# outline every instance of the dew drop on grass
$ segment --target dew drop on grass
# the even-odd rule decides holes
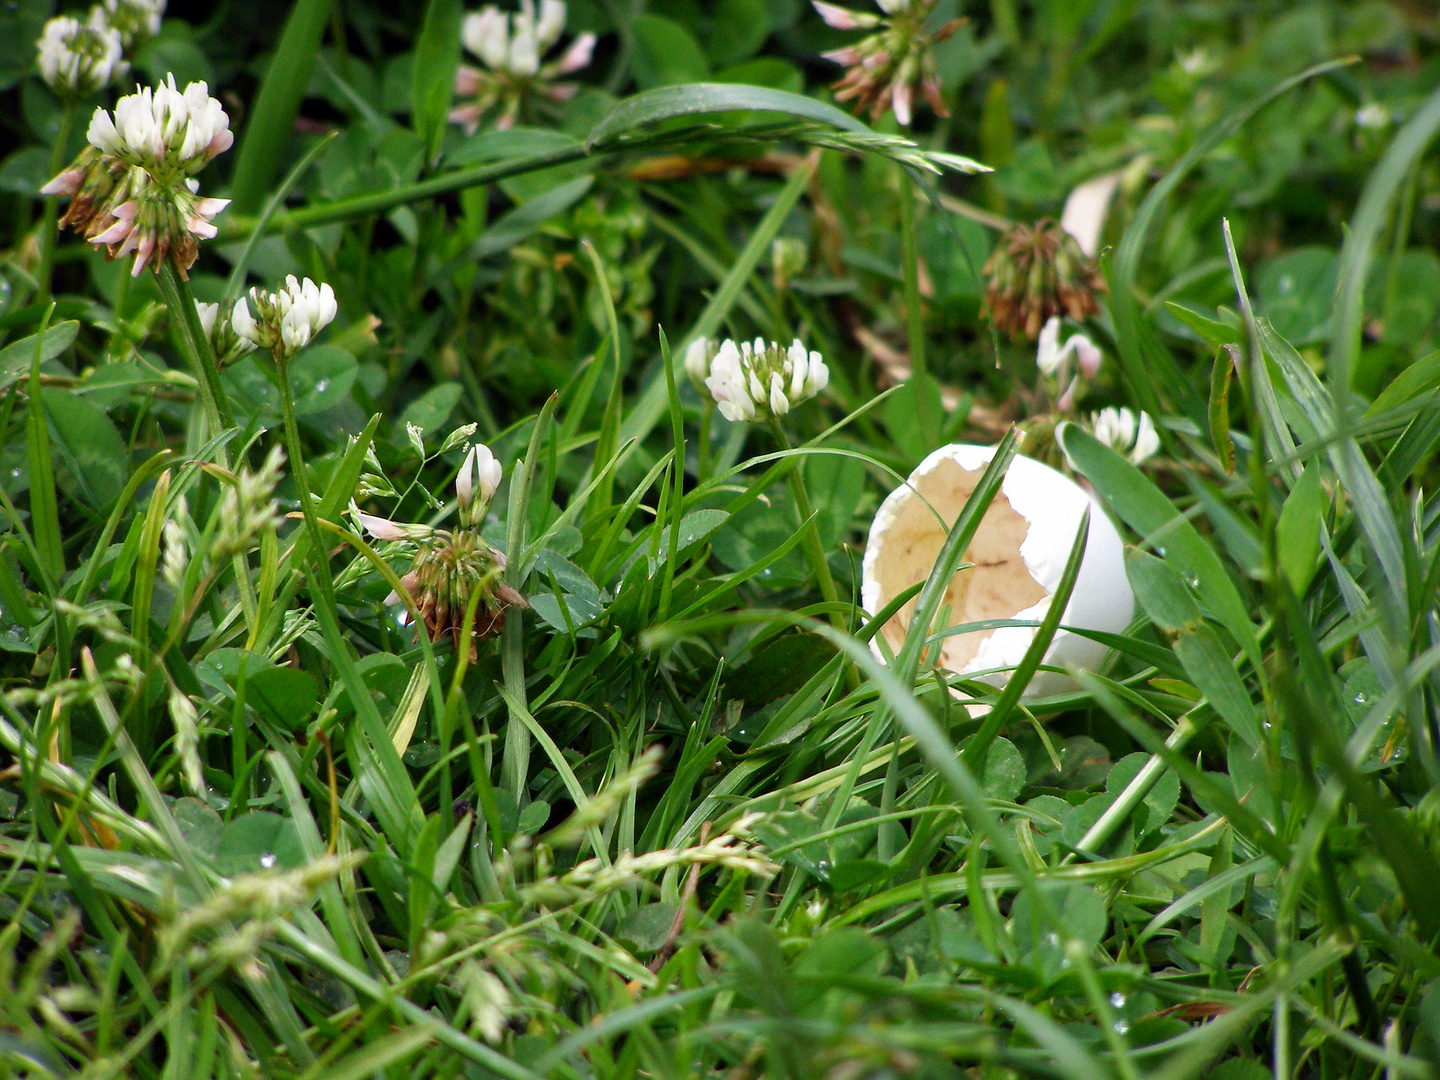
[[[272,868],[276,865],[277,859],[273,853],[266,852],[260,856],[259,861],[262,868],[268,869]]]
[[[1123,1020],[1118,1020],[1114,1022],[1113,1027],[1114,1031],[1119,1034],[1125,1034],[1129,1029],[1129,1023]]]
[[[314,387],[314,393],[324,393],[328,386],[329,378],[323,378],[318,380]]]
[[[1124,994],[1117,991],[1111,994],[1110,999],[1110,1003],[1113,1008],[1119,1009],[1124,1007],[1127,999]]]
[[[1368,701],[1368,695],[1363,692],[1357,692],[1352,700],[1357,704],[1365,705]]]

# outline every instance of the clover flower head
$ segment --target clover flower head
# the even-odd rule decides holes
[[[171,74],[162,85],[120,98],[113,113],[97,107],[86,132],[89,145],[73,163],[44,186],[41,193],[71,196],[71,204],[60,224],[82,235],[90,243],[106,248],[109,258],[136,255],[132,273],[137,276],[147,264],[171,263],[183,278],[198,256],[198,241],[215,237],[214,217],[228,205],[229,200],[199,197],[194,173],[233,144],[228,118],[204,82],[191,83],[181,92]]]
[[[317,284],[307,277],[303,281],[289,274],[282,289],[271,292],[252,286],[248,302],[243,298],[235,305],[231,318],[232,328],[239,338],[270,351],[279,360],[287,359],[310,343],[337,315],[338,307],[333,290],[328,283]]]
[[[89,143],[102,151],[147,171],[158,184],[173,186],[179,178],[192,176],[234,143],[228,117],[219,101],[209,95],[206,82],[192,82],[181,92],[170,74],[158,88],[145,87],[118,100],[113,114],[97,107],[86,133]]]
[[[1097,441],[1126,456],[1132,464],[1139,465],[1156,453],[1160,447],[1159,437],[1151,417],[1143,411],[1137,413],[1127,408],[1110,407],[1102,410],[1091,417],[1088,425]]]
[[[469,526],[481,521],[500,484],[504,472],[500,462],[486,444],[478,444],[468,449],[456,479],[456,495],[462,525]],[[476,499],[477,487],[480,498]]]
[[[130,65],[123,59],[124,46],[121,33],[107,21],[104,10],[97,7],[93,9],[84,21],[69,16],[57,16],[47,21],[37,42],[37,62],[42,79],[59,96],[74,101],[90,96],[124,75]]]
[[[845,66],[848,70],[834,86],[837,101],[855,100],[856,111],[868,109],[873,121],[889,108],[900,125],[908,127],[912,123],[914,97],[916,88],[939,117],[950,115],[941,95],[934,45],[948,38],[963,21],[955,18],[932,32],[925,25],[936,0],[876,0],[884,17],[817,0],[811,0],[817,12],[830,27],[843,30],[865,29],[875,31],[856,43],[823,54],[824,58]]]
[[[513,125],[525,100],[535,94],[560,102],[574,95],[577,85],[554,82],[557,78],[580,70],[590,63],[596,38],[593,33],[580,34],[558,58],[546,63],[544,58],[564,33],[568,6],[561,0],[540,0],[538,14],[533,0],[521,0],[519,11],[508,13],[491,4],[467,15],[461,25],[462,46],[484,66],[461,65],[456,74],[455,94],[462,101],[450,112],[450,120],[473,132],[485,114],[498,105],[502,110],[496,126],[503,129]]]
[[[1097,293],[1104,290],[1104,282],[1095,266],[1085,255],[1076,239],[1049,218],[1031,225],[1019,222],[1003,235],[982,269],[988,279],[984,302],[997,328],[1017,339],[1023,336],[1035,341],[1044,325],[1052,318],[1063,314],[1079,322],[1098,312]]]
[[[118,30],[122,37],[125,49],[129,51],[143,41],[155,36],[159,31],[167,0],[104,0],[104,12],[110,24]]]
[[[522,595],[503,580],[506,556],[483,540],[479,527],[488,503],[500,481],[501,466],[485,446],[471,447],[457,479],[457,501],[460,505],[460,527],[453,530],[439,529],[422,524],[406,524],[361,512],[352,502],[351,515],[368,534],[383,541],[414,543],[415,555],[411,570],[400,579],[402,587],[415,604],[430,639],[437,642],[448,636],[458,646],[473,593],[480,590],[472,624],[471,655],[475,656],[475,640],[497,634],[503,627],[507,609],[530,607]],[[401,595],[393,590],[385,599],[386,605],[400,603]]]
[[[828,385],[829,373],[820,353],[807,350],[797,338],[788,348],[759,338],[752,342],[736,343],[728,338],[710,354],[708,341],[702,351],[698,342],[687,349],[686,366],[694,379],[702,356],[708,355],[708,371],[702,384],[725,418],[733,422],[762,420],[783,415],[795,406],[816,395]]]

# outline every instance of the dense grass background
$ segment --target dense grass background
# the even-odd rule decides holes
[[[176,320],[156,283],[62,235],[45,281],[46,210],[35,190],[82,146],[84,130],[32,72],[47,4],[21,0],[1,13],[0,298],[0,1058],[8,1075],[176,1077],[939,1077],[1430,1077],[1440,1072],[1440,505],[1436,505],[1440,313],[1440,49],[1427,2],[938,1],[934,19],[967,19],[935,53],[948,120],[917,107],[916,147],[874,137],[824,105],[840,69],[818,55],[850,39],[794,0],[573,0],[568,26],[600,41],[569,102],[536,104],[508,134],[446,125],[459,2],[177,5],[133,62],[138,79],[208,79],[239,136],[202,183],[234,199],[191,277],[201,301],[297,272],[334,286],[341,317],[290,369],[326,559],[292,516],[236,537],[231,466],[255,471],[281,436],[275,368],[251,355],[222,373],[235,429],[207,426]],[[1020,697],[1033,662],[967,712],[925,663],[919,626],[889,670],[864,645],[879,625],[854,605],[864,533],[879,501],[933,446],[1049,429],[1031,342],[996,333],[982,309],[983,267],[1004,227],[1056,216],[1076,183],[1119,172],[1099,265],[1109,286],[1086,330],[1106,356],[1081,405],[1146,408],[1160,424],[1164,451],[1139,469],[1073,426],[1062,435],[1070,460],[1125,531],[1139,612],[1106,669],[1061,698]],[[485,529],[532,608],[469,651],[417,639],[382,601],[414,549],[365,541],[344,512],[349,501],[399,521],[448,522],[467,423],[507,470]],[[693,337],[802,337],[829,362],[831,387],[776,428],[726,423],[667,362]],[[824,603],[803,540],[794,479],[809,500],[841,601]],[[986,176],[925,172],[922,150],[961,153],[995,168]],[[993,485],[979,491],[951,534],[952,569]],[[288,466],[279,509],[300,507]]]

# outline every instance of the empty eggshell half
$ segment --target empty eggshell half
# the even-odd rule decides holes
[[[950,606],[950,625],[1001,619],[1041,621],[1047,612],[1087,506],[1091,513],[1084,557],[1061,625],[1121,633],[1133,617],[1133,596],[1125,573],[1122,539],[1098,503],[1072,479],[1034,459],[1016,455],[961,561],[973,565],[956,573],[941,604]],[[953,524],[993,456],[994,447],[954,443],[936,450],[883,502],[871,526],[863,563],[862,606],[877,613],[897,594],[928,577]],[[1034,627],[1010,627],[948,636],[940,650],[940,667],[967,676],[1002,687],[1034,639]],[[1063,629],[1058,630],[1043,663],[1094,670],[1106,658],[1106,646]],[[892,653],[899,653],[915,609],[913,598],[880,630]],[[1075,688],[1068,676],[1041,670],[1029,681],[1027,697],[1059,693]],[[881,657],[878,640],[871,647]]]

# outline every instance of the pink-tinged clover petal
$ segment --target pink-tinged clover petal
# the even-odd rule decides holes
[[[406,540],[407,534],[406,528],[388,519],[364,513],[359,511],[356,516],[364,529],[377,539],[390,541]]]
[[[880,21],[878,17],[868,14],[859,12],[820,0],[812,0],[813,6],[824,22],[832,28],[843,30],[866,29],[876,26]]]
[[[557,74],[566,75],[582,69],[590,64],[596,42],[596,35],[590,31],[578,36],[570,45],[561,57],[556,68]]]
[[[829,51],[821,54],[822,58],[847,67],[861,61],[861,55],[858,49],[854,47],[844,47],[839,49]]]
[[[912,88],[909,83],[901,81],[893,85],[892,107],[897,122],[902,126],[906,127],[910,126],[912,119]]]

